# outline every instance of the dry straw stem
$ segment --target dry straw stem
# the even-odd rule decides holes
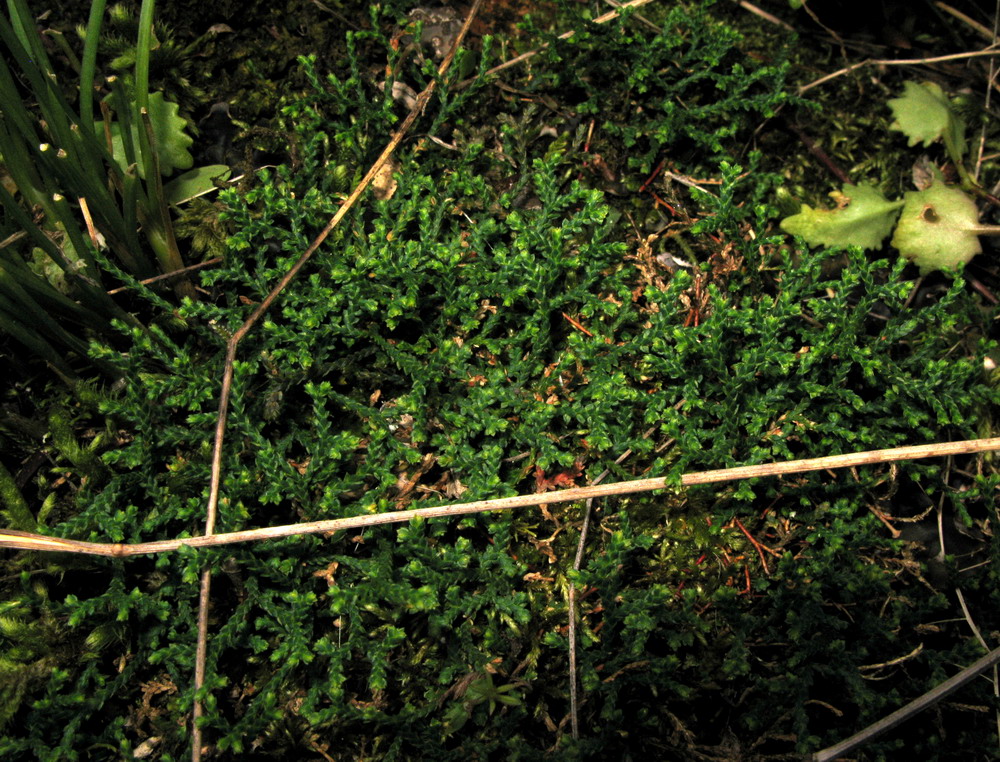
[[[224,439],[236,352],[239,343],[254,326],[359,199],[394,152],[418,116],[422,114],[436,87],[437,81],[433,79],[419,95],[412,109],[378,158],[329,222],[229,340],[227,345],[214,443],[204,537],[209,540],[214,533],[220,490]],[[199,720],[202,715],[202,704],[197,694],[203,686],[207,653],[208,614],[211,585],[211,570],[207,568],[201,574],[199,598],[198,631],[195,664],[195,684],[196,696],[192,713],[192,761],[200,762],[202,748]],[[444,76],[468,32],[483,0],[475,0],[460,31],[439,68],[439,76]]]
[[[182,547],[212,547],[237,543],[277,539],[308,534],[319,534],[409,521],[414,519],[449,518],[470,514],[639,493],[672,488],[675,483],[669,476],[565,489],[558,491],[399,511],[186,538],[131,544],[86,542],[56,538],[12,530],[0,530],[0,547],[47,552],[65,552],[113,557],[123,557],[174,551]],[[1000,450],[1000,437],[904,447],[689,473],[681,476],[680,485],[686,487],[773,476],[789,475],[821,470],[845,468],[915,459],[950,456]]]
[[[787,30],[794,32],[794,27],[775,16],[750,3],[745,0],[739,0],[740,7],[764,19],[769,22],[782,27]]]
[[[661,31],[661,27],[655,24],[641,14],[637,13],[633,17],[657,34]],[[605,0],[605,2],[613,7],[619,12],[625,7],[626,7],[630,4],[618,2],[617,0]],[[635,3],[638,5],[645,4],[645,2],[649,2],[652,0],[644,0],[644,2]]]
[[[866,66],[912,66],[989,56],[1000,56],[1000,47],[992,46],[988,48],[976,51],[917,59],[867,59],[826,75],[812,82],[798,88],[799,95],[817,86]]]
[[[973,29],[982,36],[989,42],[994,42],[995,38],[994,32],[971,18],[962,12],[943,2],[935,2],[935,6],[958,19]]]

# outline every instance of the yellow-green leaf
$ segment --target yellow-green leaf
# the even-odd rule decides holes
[[[933,82],[919,83],[907,80],[904,84],[904,94],[900,97],[889,100],[888,104],[895,118],[890,128],[903,132],[908,138],[908,145],[913,146],[922,143],[925,147],[939,139],[944,139],[950,150],[955,150],[959,154],[952,158],[959,162],[964,144],[963,138],[964,125],[952,107],[950,100],[939,86]]]
[[[917,264],[922,274],[935,270],[947,270],[969,261],[982,250],[977,234],[981,229],[978,220],[978,210],[972,199],[959,189],[936,182],[925,190],[917,192],[907,192],[904,196],[904,206],[898,226],[891,242],[901,255]]]
[[[800,212],[782,220],[781,227],[787,232],[801,237],[811,246],[846,246],[853,245],[868,249],[878,248],[891,231],[903,201],[890,201],[876,188],[868,184],[844,185],[842,191],[835,191],[830,194],[837,206],[832,210],[814,209],[804,204]]]

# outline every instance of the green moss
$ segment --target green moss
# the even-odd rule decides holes
[[[832,252],[788,253],[766,201],[780,180],[757,152],[735,159],[758,118],[785,101],[782,66],[738,61],[741,38],[701,7],[668,15],[671,34],[639,36],[629,24],[591,32],[508,77],[517,94],[479,83],[461,93],[447,84],[423,117],[440,143],[417,135],[401,147],[394,194],[356,207],[241,346],[235,369],[218,526],[220,532],[526,492],[548,484],[590,480],[607,468],[616,480],[818,455],[977,435],[998,394],[982,373],[990,320],[960,278],[918,303],[903,268],[853,251],[831,276]],[[208,565],[214,572],[204,732],[221,753],[303,758],[321,748],[352,758],[438,759],[542,756],[689,758],[696,752],[803,754],[844,737],[935,683],[944,664],[970,661],[973,651],[940,621],[953,616],[867,507],[897,510],[896,489],[944,493],[970,525],[989,517],[996,480],[987,467],[957,494],[938,463],[750,482],[608,501],[598,509],[582,569],[572,570],[581,505],[438,521],[139,559],[86,561],[85,572],[51,580],[51,608],[84,658],[32,683],[0,745],[5,758],[74,758],[84,748],[112,748],[126,755],[154,735],[163,759],[186,757],[199,572]],[[221,265],[198,274],[205,298],[178,310],[183,325],[122,332],[129,349],[93,348],[125,381],[101,408],[124,434],[100,460],[109,475],[98,490],[88,480],[53,534],[131,543],[201,531],[225,342],[323,226],[379,150],[403,111],[369,67],[376,62],[417,88],[431,75],[414,59],[387,48],[396,17],[374,14],[371,27],[345,37],[346,60],[301,59],[303,88],[284,101],[281,128],[295,137],[291,162],[220,196],[228,236]],[[678,172],[711,172],[721,180],[708,192],[676,192],[685,207],[659,241],[636,236],[626,195],[667,154]],[[579,589],[580,741],[568,738],[567,590],[572,581]],[[621,78],[621,55],[649,71],[611,98],[644,111],[622,109],[590,141],[587,120],[610,77]],[[963,577],[983,630],[997,627],[993,566]],[[860,668],[907,654],[923,641],[925,653],[876,684]],[[954,748],[979,748],[993,730],[986,724],[962,727]],[[682,241],[693,266],[669,271],[655,258]],[[691,69],[704,59],[704,82],[663,61],[680,50]],[[930,748],[937,731],[929,724],[911,730],[913,748]],[[132,284],[151,309],[170,311],[152,292]],[[705,93],[714,87],[733,98],[717,110]],[[594,171],[597,145],[616,180]],[[987,687],[976,685],[964,701],[988,703]],[[483,68],[496,63],[501,42],[482,51]],[[872,748],[873,759],[892,750],[892,738]],[[689,107],[668,111],[672,93]]]

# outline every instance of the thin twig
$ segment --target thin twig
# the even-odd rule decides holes
[[[1000,437],[904,447],[689,473],[676,480],[670,477],[649,478],[463,503],[240,531],[236,532],[132,544],[83,542],[6,529],[0,530],[0,547],[45,552],[65,552],[112,557],[124,557],[175,551],[182,547],[213,547],[237,543],[277,539],[308,534],[319,534],[409,521],[415,519],[446,518],[471,514],[629,494],[763,477],[789,475],[829,469],[846,468],[908,460],[1000,450]]]
[[[739,519],[734,518],[733,521],[746,537],[758,553],[764,573],[769,577],[770,573],[764,551],[765,549],[772,553],[776,552],[761,544],[745,527]]]
[[[923,651],[924,646],[921,642],[914,650],[905,655],[885,662],[866,665],[860,665],[858,668],[859,671],[871,671],[883,669],[892,666],[896,666],[916,657]]]
[[[213,450],[209,496],[204,535],[209,539],[214,533],[220,491],[224,437],[234,370],[234,363],[237,346],[302,268],[357,201],[386,163],[418,116],[422,114],[436,87],[437,80],[433,79],[418,97],[412,109],[378,158],[329,222],[238,330],[228,339]],[[192,748],[192,762],[199,762],[201,755],[201,732],[197,722],[202,713],[202,705],[198,694],[203,686],[207,647],[208,613],[211,585],[211,570],[207,567],[202,573],[199,606],[195,672],[195,699],[193,709]],[[447,72],[483,0],[475,0],[460,31],[437,71],[441,77]]]
[[[918,65],[966,59],[985,56],[1000,56],[1000,48],[992,47],[978,51],[917,59],[867,59],[826,75],[806,85],[799,87],[798,91],[800,95],[812,88],[866,66],[875,65],[893,66],[912,65]]]
[[[878,735],[898,725],[924,709],[941,700],[989,667],[994,668],[994,692],[997,696],[996,665],[1000,658],[1000,648],[991,651],[975,624],[967,607],[961,591],[956,587],[956,593],[967,622],[980,643],[988,653],[974,664],[902,708],[873,724],[842,742],[814,754],[812,762],[825,762],[836,759],[863,745]],[[943,560],[945,553],[945,542],[942,524],[943,506],[939,503],[937,510],[940,549],[938,559]],[[871,669],[898,663],[915,655],[914,653],[884,665],[871,665],[860,669]],[[949,455],[948,471],[951,466]]]
[[[660,33],[661,28],[641,14],[635,13],[633,17],[645,25],[655,33]],[[620,11],[624,5],[616,0],[605,0],[605,2]]]
[[[991,100],[992,90],[996,85],[997,72],[995,59],[991,59],[989,68],[984,110],[988,112]],[[993,45],[997,44],[998,32],[1000,28],[1000,0],[997,0],[994,9],[993,27],[991,31],[987,29],[987,35]],[[983,154],[985,146],[986,129],[983,125],[980,137],[980,144],[977,159],[975,178],[978,184],[979,173],[983,159]],[[956,587],[956,592],[970,625],[975,630],[982,644],[986,647],[985,642],[976,629],[969,613],[960,589]],[[1000,677],[996,663],[992,669],[994,697],[1000,700]],[[987,288],[976,279],[972,279],[975,287],[982,293],[986,294],[992,303],[996,304],[997,300]],[[1000,703],[996,703],[995,720],[998,745],[1000,745]],[[954,10],[942,3],[937,4],[950,12]],[[962,16],[956,11],[956,15]]]
[[[956,586],[954,591],[961,608],[964,617],[974,636],[985,651],[989,652],[990,648],[973,618],[961,588]],[[938,561],[943,562],[946,556],[945,539],[942,523],[944,494],[942,492],[942,502],[938,509],[939,537],[940,550],[938,556]],[[992,668],[992,682],[994,697],[1000,699],[1000,677],[995,663]],[[1000,707],[995,712],[995,719],[998,729],[1000,729]],[[948,471],[951,470],[951,458],[948,458]],[[947,472],[944,479],[947,484]],[[1000,735],[997,742],[1000,743]]]
[[[948,12],[956,14],[961,19],[985,32],[990,42],[995,45],[997,41],[997,27],[1000,20],[1000,1],[994,8],[994,28],[992,33],[942,2],[937,5]],[[986,128],[984,124],[980,131],[975,165],[972,177],[976,184],[979,185],[979,177],[984,157],[986,138]],[[989,113],[993,88],[997,86],[996,81],[996,62],[990,58],[983,111]]]
[[[524,62],[547,49],[548,45],[543,43],[539,48],[528,51],[490,69],[485,72],[485,76],[493,75]],[[654,0],[632,0],[629,2],[623,3],[615,9],[596,18],[591,22],[597,24],[603,24],[620,16],[623,10],[648,4]],[[577,31],[570,30],[559,35],[556,39],[563,40],[571,38]],[[475,76],[463,81],[456,86],[460,89],[466,87],[476,80]]]
[[[843,183],[848,184],[853,184],[847,173],[836,164],[829,155],[796,125],[786,119],[783,124],[797,136],[807,149],[811,153],[836,177]]]
[[[639,7],[653,2],[653,0],[630,0],[629,2],[621,3],[613,10],[599,16],[592,21],[595,23],[602,24],[612,20],[620,16],[622,11],[631,8]]]
[[[718,196],[702,186],[705,184],[711,184],[716,183],[721,184],[721,181],[708,180],[706,179],[696,181],[695,179],[681,175],[675,173],[667,170],[663,170],[662,175],[688,187],[693,188],[714,198],[718,198]]]
[[[569,584],[568,607],[569,620],[568,625],[569,667],[571,715],[571,732],[574,740],[579,739],[577,662],[576,655],[576,591],[575,584],[571,578]],[[584,518],[582,524],[573,566],[574,571],[578,572],[581,568],[593,505],[593,497],[586,500]],[[591,486],[595,486],[601,483],[610,473],[610,469],[605,469],[600,475],[593,480]],[[633,449],[629,448],[616,459],[615,465],[619,465],[632,454]],[[653,427],[644,432],[643,439],[649,438],[655,431],[657,427]]]
[[[148,285],[153,283],[217,264],[223,261],[223,257],[215,257],[208,260],[165,273],[139,281],[142,285]],[[128,290],[129,286],[123,286],[107,291],[108,295],[113,295]]]
[[[790,24],[752,4],[746,0],[739,0],[738,3],[742,8],[773,24],[780,26],[789,31],[795,32],[794,28]]]
[[[967,15],[947,4],[943,2],[935,2],[936,6],[943,11],[950,14],[961,21],[966,24],[982,36],[988,41],[992,43],[996,37],[990,30]]]
[[[842,742],[815,753],[812,757],[813,762],[829,762],[843,756],[866,743],[875,737],[901,723],[944,698],[973,679],[984,670],[1000,662],[1000,648],[997,648],[973,664],[895,712],[880,720]]]
[[[568,640],[569,662],[570,704],[571,734],[574,740],[579,739],[578,700],[578,694],[576,632],[576,589],[575,582],[570,578],[568,596]],[[587,535],[593,500],[587,499],[585,513],[578,543],[577,561],[574,565],[574,570],[579,570],[578,564],[581,558]]]
[[[976,639],[985,650],[989,652],[989,647],[974,620],[968,607],[963,594],[960,588],[956,587],[954,591],[959,602],[965,619]],[[996,684],[995,687],[995,695],[999,695],[996,691]]]

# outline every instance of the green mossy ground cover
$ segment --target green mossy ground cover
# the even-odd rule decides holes
[[[617,480],[871,449],[990,435],[998,393],[982,362],[994,348],[991,309],[961,274],[923,281],[891,252],[808,251],[777,230],[776,188],[804,183],[805,150],[774,152],[777,115],[819,113],[795,94],[804,55],[794,38],[724,3],[657,4],[642,9],[661,33],[634,19],[588,27],[579,4],[567,1],[472,44],[397,154],[394,192],[365,196],[239,348],[228,426],[218,532],[496,497],[588,482],[607,468]],[[954,598],[958,587],[987,643],[1000,625],[993,525],[996,470],[986,457],[911,463],[611,499],[598,506],[581,570],[573,571],[582,504],[121,560],[6,553],[0,621],[1,756],[5,759],[180,759],[188,756],[199,573],[214,569],[204,724],[208,759],[789,759],[836,742],[909,701],[982,655]],[[202,300],[181,305],[121,274],[150,330],[127,330],[91,350],[113,373],[70,395],[24,368],[5,399],[4,438],[8,471],[41,448],[50,459],[28,484],[0,484],[11,514],[17,488],[47,534],[103,542],[139,542],[201,533],[225,343],[322,228],[405,115],[385,71],[420,91],[432,70],[393,36],[412,4],[389,3],[366,10],[330,3],[359,27],[331,44],[338,57],[299,57],[262,136],[282,135],[291,155],[202,207],[203,225],[224,233],[223,262],[198,274]],[[982,679],[900,731],[867,746],[862,759],[977,759],[996,749],[993,688]],[[963,531],[940,563],[931,544],[894,539],[878,513],[905,520],[936,510]],[[579,589],[580,739],[570,734],[567,622],[569,584]],[[550,47],[494,84],[486,69],[544,41]],[[219,81],[268,67],[250,56]],[[834,138],[858,142],[853,124]],[[702,188],[671,182],[662,167]],[[802,195],[826,192],[819,180]]]

